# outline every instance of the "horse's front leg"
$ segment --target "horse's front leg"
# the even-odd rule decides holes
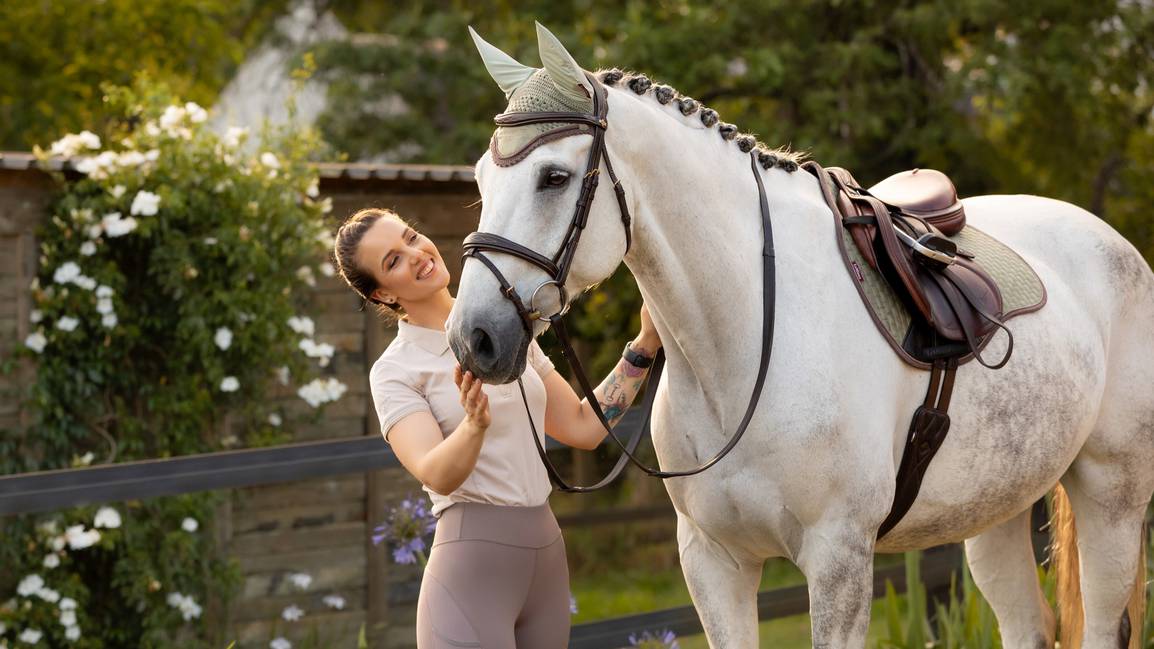
[[[874,533],[843,520],[827,523],[806,530],[801,551],[797,558],[797,564],[807,578],[810,601],[812,644],[815,649],[863,649],[866,641],[872,598]]]
[[[737,559],[717,541],[706,534],[690,519],[678,512],[677,534],[681,564],[687,585],[711,649],[755,649],[758,645],[757,591],[761,578],[763,561],[744,561]]]

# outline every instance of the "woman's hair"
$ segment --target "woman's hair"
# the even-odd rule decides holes
[[[398,305],[382,302],[371,297],[372,292],[378,288],[378,283],[372,274],[359,267],[356,262],[356,253],[364,234],[380,219],[390,219],[411,227],[403,218],[391,210],[380,208],[366,208],[358,211],[349,217],[338,229],[335,237],[333,254],[338,272],[344,280],[362,299],[361,311],[369,301],[377,305],[378,315],[390,320],[403,316],[405,311]]]

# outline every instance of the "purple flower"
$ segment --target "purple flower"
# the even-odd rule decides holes
[[[667,629],[662,631],[656,632],[645,631],[639,635],[635,634],[631,634],[628,639],[631,647],[636,647],[640,649],[680,649],[678,641],[673,631]]]
[[[424,537],[436,529],[436,518],[432,515],[426,500],[422,497],[408,496],[398,505],[390,510],[385,521],[374,529],[371,537],[374,544],[379,545],[386,542],[393,547],[393,558],[399,564],[425,563],[424,554],[427,545]]]

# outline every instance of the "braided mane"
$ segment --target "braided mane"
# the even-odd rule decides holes
[[[784,147],[772,148],[758,141],[756,137],[750,134],[739,134],[738,129],[735,125],[720,121],[717,111],[706,107],[690,97],[683,96],[670,86],[661,84],[655,84],[644,74],[628,73],[615,68],[596,72],[597,78],[607,86],[624,86],[638,95],[651,95],[662,105],[674,105],[683,116],[690,116],[696,113],[704,126],[708,128],[716,125],[719,134],[724,140],[734,142],[743,154],[756,150],[759,164],[766,170],[776,167],[789,172],[797,171],[805,153],[791,151]]]

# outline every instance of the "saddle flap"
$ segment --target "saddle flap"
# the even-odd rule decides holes
[[[959,342],[967,342],[967,330],[977,338],[983,338],[994,330],[996,324],[983,317],[978,311],[982,310],[1000,317],[1003,313],[1003,301],[998,287],[985,271],[968,259],[960,258],[946,269],[936,272],[920,269],[918,273],[918,280],[929,306],[929,323],[942,337]]]

